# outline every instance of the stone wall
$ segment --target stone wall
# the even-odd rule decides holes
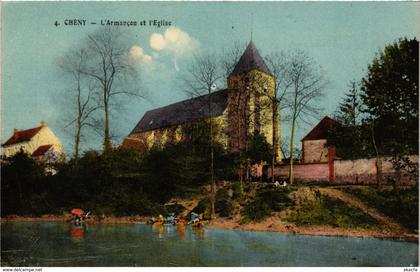
[[[294,165],[294,172],[295,180],[302,183],[313,182],[327,182],[331,184],[376,184],[377,171],[375,158],[371,158],[369,159],[347,160],[331,160],[330,163],[298,163]],[[382,167],[382,177],[383,183],[390,183],[392,179],[400,181],[400,184],[411,185],[418,183],[418,180],[413,180],[410,175],[403,171],[400,174],[395,171],[389,157],[381,157]],[[289,176],[289,165],[277,165],[274,170],[274,175],[277,177],[283,177],[285,178]],[[418,155],[409,156],[411,162],[418,165]],[[271,176],[271,169],[269,166],[266,172],[269,179]]]
[[[376,162],[376,158],[372,158],[368,159],[348,160],[334,160],[334,166],[335,178],[334,183],[374,184],[377,182],[376,177],[377,173]],[[398,174],[393,167],[390,157],[382,157],[381,162],[382,176],[383,182],[387,182],[390,179],[400,179],[402,183],[412,183],[416,181],[410,180],[410,177],[403,170],[400,177],[397,177]],[[411,162],[418,164],[418,156],[414,155],[409,157]]]
[[[312,163],[308,164],[294,164],[294,174],[296,182],[323,182],[328,181],[329,175],[328,163]],[[277,177],[287,178],[289,175],[289,165],[279,165],[274,168],[274,176]],[[269,179],[271,176],[271,171],[269,167],[268,172]]]

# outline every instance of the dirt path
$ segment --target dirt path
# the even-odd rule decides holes
[[[377,210],[367,205],[356,197],[345,193],[339,190],[331,188],[317,188],[322,194],[327,195],[331,197],[339,199],[352,206],[360,209],[366,213],[380,222],[389,226],[393,230],[399,233],[407,233],[408,231],[400,224],[391,218],[388,217]]]

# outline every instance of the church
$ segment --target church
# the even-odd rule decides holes
[[[165,146],[189,139],[185,134],[185,128],[197,121],[211,119],[212,123],[218,127],[216,140],[220,143],[230,152],[237,152],[245,149],[248,138],[254,133],[259,133],[265,137],[268,143],[272,145],[277,162],[281,162],[281,156],[279,150],[280,133],[279,112],[279,105],[276,95],[276,79],[272,74],[252,41],[251,40],[235,67],[227,79],[227,88],[151,110],[147,111],[127,137],[123,140],[122,146],[126,148],[132,148],[144,151],[156,146]]]

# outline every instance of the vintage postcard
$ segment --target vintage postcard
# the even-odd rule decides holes
[[[393,267],[398,271],[417,271],[419,263],[418,224],[419,66],[420,2],[66,2],[6,2],[1,6],[1,267],[57,267]]]

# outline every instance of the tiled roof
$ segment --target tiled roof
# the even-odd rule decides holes
[[[42,156],[54,145],[43,145],[39,147],[32,153],[32,155],[33,157]]]
[[[43,127],[44,126],[40,126],[38,127],[25,130],[15,131],[14,134],[1,146],[6,146],[22,142],[24,142],[28,141],[38,133]]]
[[[209,94],[179,102],[163,107],[151,110],[146,112],[143,117],[138,123],[130,134],[148,131],[192,122],[202,118],[205,118],[210,116],[214,117],[222,115],[227,106],[227,89],[214,92],[211,94],[212,104],[212,112],[210,115],[208,106]]]
[[[263,72],[271,75],[271,73],[269,69],[260,54],[258,50],[255,46],[251,40],[246,49],[241,57],[239,61],[236,65],[231,75],[238,75],[243,74],[251,70],[256,69]]]
[[[327,139],[328,134],[328,130],[334,125],[340,124],[337,121],[327,116],[325,116],[301,141]]]
[[[142,141],[138,139],[133,139],[128,137],[124,139],[121,145],[122,149],[123,148],[138,150],[144,150],[146,147],[145,143]]]

